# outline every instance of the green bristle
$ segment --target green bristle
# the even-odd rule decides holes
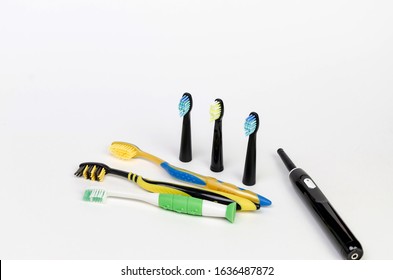
[[[90,196],[92,192],[92,190],[86,190],[84,193],[83,200],[86,201],[90,201]]]
[[[106,193],[105,190],[98,189],[94,189],[92,190],[86,190],[84,194],[83,200],[86,201],[92,202],[103,203],[105,198]]]

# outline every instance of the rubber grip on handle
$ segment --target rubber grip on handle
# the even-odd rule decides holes
[[[198,216],[202,216],[202,206],[203,200],[197,198],[185,196],[169,194],[159,194],[159,207],[164,209],[186,214]]]
[[[161,167],[167,171],[171,176],[179,180],[183,181],[188,182],[199,185],[206,185],[205,181],[196,176],[191,174],[184,170],[180,170],[172,166],[168,163],[167,162],[163,162],[162,164],[161,162]]]

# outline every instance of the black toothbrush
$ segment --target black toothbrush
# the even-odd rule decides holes
[[[122,177],[134,182],[142,188],[150,192],[173,194],[178,194],[177,190],[187,195],[197,198],[211,201],[226,205],[236,202],[236,208],[239,210],[245,209],[242,207],[249,206],[248,204],[253,204],[251,201],[240,199],[236,196],[229,195],[225,193],[220,193],[213,191],[185,185],[175,184],[170,182],[156,181],[145,178],[131,172],[128,172],[112,168],[103,163],[95,162],[85,162],[80,164],[78,170],[73,174],[78,177],[83,177],[89,180],[101,182],[107,174],[111,174]],[[254,203],[256,210],[261,206]]]
[[[344,258],[351,260],[359,260],[363,255],[363,251],[362,246],[335,210],[319,188],[305,171],[299,167],[298,169],[281,147],[277,152],[281,158],[289,172],[289,177],[292,183],[302,194],[305,201],[316,213],[337,242],[336,242],[339,247]]]

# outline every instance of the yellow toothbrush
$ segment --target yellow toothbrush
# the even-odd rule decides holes
[[[129,143],[116,141],[112,143],[109,149],[112,154],[118,158],[127,160],[138,157],[148,160],[160,166],[169,174],[176,179],[190,183],[213,190],[231,194],[248,199],[258,206],[267,206],[271,205],[271,201],[268,199],[260,195],[245,189],[239,188],[232,184],[223,182],[211,177],[202,175],[183,169],[176,167],[161,159],[153,155],[143,151],[136,146]]]

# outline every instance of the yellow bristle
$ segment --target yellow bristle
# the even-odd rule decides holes
[[[102,181],[106,173],[105,169],[103,167],[102,169],[98,175],[97,177],[98,181]]]
[[[96,165],[94,165],[92,171],[91,169],[90,179],[93,181],[97,180],[96,179],[96,175],[95,177],[96,174],[95,173],[97,169]]]
[[[90,166],[86,165],[83,171],[83,177],[86,179],[88,179],[87,172],[89,167]]]
[[[110,152],[116,156],[117,157],[123,159],[130,159],[136,156],[137,152],[137,149],[131,145],[129,144],[123,144],[119,142],[114,142],[110,147]]]
[[[220,102],[215,101],[215,103],[210,106],[210,121],[214,121],[220,118],[221,114],[221,106]]]

